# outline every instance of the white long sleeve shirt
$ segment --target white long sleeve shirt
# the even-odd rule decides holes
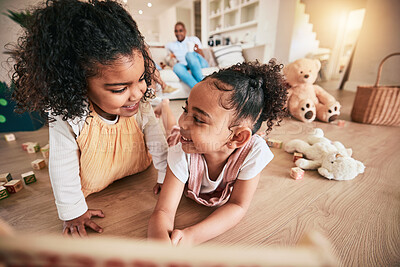
[[[166,49],[167,49],[169,53],[173,53],[175,56],[178,62],[186,66],[187,62],[185,57],[187,52],[193,52],[194,44],[195,46],[196,43],[201,50],[202,46],[200,39],[195,36],[186,36],[184,40],[182,42],[176,41],[168,43],[167,42]]]
[[[80,152],[76,139],[81,132],[85,124],[86,117],[63,121],[59,115],[54,122],[50,123],[49,132],[49,142],[50,146],[49,159],[49,173],[59,217],[63,221],[71,220],[80,216],[85,213],[88,209],[81,187],[80,170]],[[152,157],[154,166],[158,171],[158,177],[157,182],[162,182],[165,176],[167,164],[167,145],[165,137],[155,116],[150,104],[141,102],[139,106],[139,110],[135,117],[139,127],[143,132],[146,144]],[[109,124],[115,124],[119,120],[118,116],[113,122],[99,117]]]

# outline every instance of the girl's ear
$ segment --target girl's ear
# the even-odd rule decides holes
[[[252,135],[252,132],[250,128],[248,127],[235,127],[233,134],[231,138],[228,142],[228,148],[233,149],[241,147],[245,145],[250,139]]]

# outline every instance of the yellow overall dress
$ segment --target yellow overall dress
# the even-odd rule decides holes
[[[144,136],[137,124],[135,117],[120,117],[117,123],[112,125],[108,124],[100,118],[91,106],[92,113],[87,117],[86,122],[77,140],[80,151],[80,172],[82,191],[85,197],[92,193],[100,191],[116,180],[143,171],[149,167],[152,160],[144,141]]]

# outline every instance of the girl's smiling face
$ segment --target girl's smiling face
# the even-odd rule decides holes
[[[110,120],[115,119],[116,115],[127,117],[133,116],[137,113],[139,104],[143,96],[146,91],[147,87],[144,77],[145,73],[144,60],[142,55],[139,51],[134,50],[131,56],[124,56],[116,60],[109,65],[99,65],[99,74],[93,77],[88,78],[88,97],[93,104],[96,111],[102,117]]]
[[[232,132],[229,127],[235,113],[231,110],[224,109],[221,105],[226,99],[229,93],[215,88],[212,79],[208,79],[195,85],[191,91],[185,107],[183,107],[184,111],[180,117],[178,122],[181,129],[181,137],[182,149],[187,153],[193,153],[208,154],[221,152],[226,153],[229,149],[227,145]]]

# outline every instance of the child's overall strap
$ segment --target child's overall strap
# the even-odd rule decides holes
[[[228,200],[230,196],[240,168],[251,149],[255,140],[254,136],[243,146],[230,155],[226,164],[226,168],[224,173],[223,180],[216,190],[210,193],[200,193],[203,178],[205,169],[204,166],[205,162],[202,158],[202,154],[191,154],[190,158],[189,177],[187,185],[185,189],[185,195],[190,198],[203,205],[211,207],[223,205]]]

